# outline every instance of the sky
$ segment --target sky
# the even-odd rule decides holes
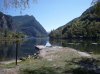
[[[21,15],[33,15],[48,32],[54,29],[58,29],[57,28],[64,25],[73,19],[80,16],[83,12],[91,6],[91,4],[92,0],[36,0],[38,1],[33,3],[33,2],[30,3],[30,7],[22,11],[22,14],[20,14],[20,10],[18,9],[13,9],[11,8],[6,10],[4,13],[14,16]]]

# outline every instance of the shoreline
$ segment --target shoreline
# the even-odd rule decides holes
[[[45,58],[49,55],[49,56],[55,54],[55,53],[66,52],[66,53],[70,52],[82,57],[86,57],[90,58],[93,57],[89,54],[88,53],[79,51],[72,48],[66,47],[62,47],[58,46],[46,47],[41,45],[37,45],[39,46],[35,46],[40,49],[40,53],[39,56]]]
[[[4,72],[3,73],[5,74],[10,73],[17,74],[20,70],[21,69],[23,68],[24,71],[24,67],[27,68],[28,67],[32,67],[33,68],[34,66],[34,70],[36,67],[38,69],[43,66],[58,67],[64,67],[66,64],[67,62],[68,66],[70,66],[68,62],[66,61],[71,61],[76,58],[83,58],[81,57],[86,58],[92,58],[92,55],[88,54],[89,53],[79,51],[72,48],[66,47],[54,46],[48,47],[41,45],[37,45],[39,46],[35,46],[40,49],[39,57],[42,57],[40,59],[36,59],[36,61],[34,58],[30,58],[30,59],[24,61],[24,65],[23,62],[16,66],[9,68],[4,68],[0,69],[0,73]],[[5,64],[3,65],[8,65],[15,62],[15,60],[10,60],[12,61],[7,62],[9,61],[4,62]],[[19,62],[21,62],[20,60]]]
[[[4,61],[0,62],[0,64],[4,64],[5,65],[13,63],[16,63],[16,60],[10,60],[8,61]],[[17,60],[17,63],[23,61],[21,60]]]
[[[53,56],[51,57],[53,57],[55,53],[65,52],[68,53],[68,51],[74,53],[79,56],[84,57],[92,58],[90,57],[93,57],[89,54],[88,53],[79,51],[72,48],[66,47],[56,46],[48,47],[41,45],[37,45],[36,47],[41,50],[38,51],[40,51],[39,55],[38,53],[39,57],[45,58],[43,59],[47,58],[45,59],[53,59],[49,57]],[[15,61],[16,60],[11,60],[7,61],[4,61],[0,62],[0,64],[4,64],[5,65],[17,62]],[[17,60],[18,63],[19,62],[21,62],[23,60]]]

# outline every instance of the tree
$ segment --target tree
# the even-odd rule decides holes
[[[92,4],[95,8],[94,12],[96,13],[94,14],[100,17],[100,0],[92,0],[91,6]]]
[[[18,8],[22,11],[24,9],[29,8],[30,4],[30,3],[34,2],[33,3],[38,0],[2,0],[1,3],[2,1],[2,6],[3,10],[5,7],[6,9],[9,8]]]
[[[92,5],[94,5],[98,3],[99,1],[100,3],[100,0],[92,0],[91,6]]]

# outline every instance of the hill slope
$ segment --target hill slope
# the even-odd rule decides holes
[[[17,16],[13,17],[13,22],[15,29],[17,32],[21,32],[29,36],[39,37],[43,36],[47,36],[47,32],[46,31],[42,26],[34,17],[35,16],[24,15],[26,16]]]
[[[68,23],[63,26],[62,26],[57,29],[53,31],[51,31],[50,36],[52,38],[100,38],[100,13],[99,15],[100,9],[100,4],[96,5],[95,5],[86,10],[81,16],[74,19]]]
[[[11,16],[4,14],[1,12],[0,13],[0,32],[3,33],[6,29],[8,31],[22,33],[28,36],[29,37],[42,37],[47,36],[47,32],[46,31],[42,26],[35,18],[34,16],[24,15],[26,16]]]
[[[0,31],[7,28],[10,30],[12,30],[12,17],[8,15],[6,15],[1,12],[0,13]]]

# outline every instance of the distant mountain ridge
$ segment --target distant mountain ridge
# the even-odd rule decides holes
[[[34,16],[25,15],[23,16],[14,16],[13,19],[13,24],[14,24],[16,28],[15,28],[18,32],[22,32],[27,35],[30,36],[39,37],[43,36],[47,36],[47,32],[46,31],[42,26],[35,18]]]
[[[3,29],[4,23],[4,19],[3,21],[2,17],[5,16],[7,22],[6,26],[7,24],[7,29],[13,31],[13,32],[17,32],[22,33],[28,36],[29,37],[43,37],[47,36],[47,32],[46,31],[42,26],[35,18],[34,16],[25,15],[23,16],[12,16],[6,15],[1,12],[0,13],[0,29]]]
[[[51,31],[50,35],[48,35],[52,38],[100,38],[100,12],[99,14],[100,10],[100,4],[96,5],[95,7],[95,5],[91,7],[88,9],[83,13],[82,14],[81,16],[74,19],[68,23],[63,26],[62,26],[55,30]]]

